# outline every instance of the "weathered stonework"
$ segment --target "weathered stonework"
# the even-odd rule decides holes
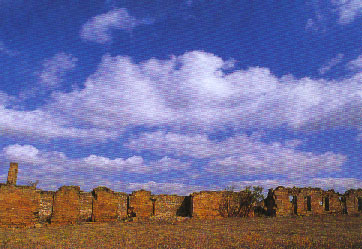
[[[72,224],[80,221],[80,186],[64,186],[59,188],[54,197],[53,212],[51,218],[51,223],[64,224]]]
[[[291,188],[277,187],[275,190],[271,189],[268,194],[267,201],[267,206],[269,215],[274,216],[303,215],[329,214],[334,213],[343,213],[344,207],[342,199],[343,196],[338,193],[334,192],[333,190],[325,191],[319,188]]]
[[[104,187],[99,187],[93,190],[93,206],[92,221],[97,222],[107,222],[116,221],[126,217],[127,215],[127,194],[123,193],[116,193],[108,188]]]
[[[128,216],[140,218],[166,218],[180,216],[185,216],[203,219],[220,219],[227,216],[222,208],[227,203],[228,210],[235,208],[242,211],[240,202],[248,192],[216,191],[203,191],[186,196],[168,195],[152,195],[150,191],[141,190],[133,192],[129,195],[121,192],[115,192],[106,187],[97,187],[91,192],[80,191],[80,186],[63,186],[55,192],[36,189],[36,186],[20,186],[16,185],[18,167],[16,163],[11,163],[7,184],[0,184],[0,226],[33,226],[39,222],[50,222],[54,224],[69,224],[82,221],[105,222],[114,222],[124,219]],[[278,187],[274,190],[270,189],[267,198],[255,205],[252,209],[246,208],[245,216],[253,216],[256,211],[263,215],[266,213],[271,216],[306,215],[339,214],[357,215],[362,214],[362,189],[346,191],[343,195],[331,190],[325,191],[319,188],[292,188]],[[241,198],[237,199],[234,195]]]
[[[129,207],[131,207],[133,211],[133,215],[134,215],[139,218],[147,218],[153,216],[155,213],[155,200],[154,196],[152,196],[150,191],[140,190],[138,191],[134,191],[129,197]]]
[[[187,206],[189,205],[188,200],[189,202],[188,197],[184,196],[170,195],[156,195],[154,196],[155,202],[154,215],[157,217],[168,217],[183,216],[187,216],[188,214]]]
[[[224,197],[224,193],[221,191],[200,191],[202,192],[194,193],[192,195],[192,217],[203,219],[218,219],[222,218],[222,216],[220,210],[220,206]]]
[[[0,225],[11,226],[31,226],[35,224],[38,220],[39,216],[40,200],[40,196],[39,192],[37,192],[35,187],[27,186],[19,186],[0,184]]]

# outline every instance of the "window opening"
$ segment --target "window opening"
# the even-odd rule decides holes
[[[311,211],[311,196],[307,196],[307,211]]]
[[[330,211],[329,206],[329,197],[325,197],[324,201],[325,207],[325,211]]]

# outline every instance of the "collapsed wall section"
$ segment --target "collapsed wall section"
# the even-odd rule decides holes
[[[40,200],[40,196],[39,192],[37,192],[35,187],[29,186],[19,186],[0,184],[0,224],[7,226],[32,226],[37,222],[39,213]]]
[[[45,191],[39,190],[40,198],[39,217],[39,221],[42,222],[49,222],[51,218],[53,206],[53,204],[55,192],[51,191]]]
[[[283,187],[279,187],[274,190],[275,191],[271,190],[269,191],[267,199],[268,205],[267,203],[268,212],[270,215],[275,216],[283,216],[290,215],[294,213],[294,206],[289,198],[289,190]]]
[[[91,221],[92,211],[93,197],[91,192],[86,192],[80,191],[80,196],[79,194],[80,202],[80,217],[79,217],[81,221]]]
[[[140,191],[134,191],[129,197],[129,210],[132,216],[135,216],[141,218],[147,218],[153,216],[155,213],[155,203],[156,199],[152,196],[150,191],[142,190],[138,190]]]
[[[127,194],[123,193],[117,193],[113,191],[106,187],[98,187],[93,190],[93,204],[92,217],[92,221],[97,222],[105,222],[116,221],[123,218],[127,217]]]
[[[56,192],[54,197],[53,212],[51,218],[51,223],[62,224],[69,224],[67,223],[74,224],[80,220],[80,186],[62,186]]]
[[[118,219],[123,219],[127,217],[127,210],[128,198],[128,194],[121,192],[115,192],[115,195],[118,196],[118,206],[117,213]]]

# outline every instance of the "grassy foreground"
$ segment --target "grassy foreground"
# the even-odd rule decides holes
[[[183,221],[142,221],[123,223],[88,223],[66,226],[53,226],[23,229],[19,228],[0,228],[0,248],[362,248],[362,217],[338,216],[320,216],[314,217],[264,218],[234,218],[209,221],[190,219]]]

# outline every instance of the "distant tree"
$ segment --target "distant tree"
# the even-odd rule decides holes
[[[36,188],[39,182],[39,180],[34,181],[36,182],[30,181],[28,181],[27,184],[29,186],[35,187]]]
[[[219,209],[220,214],[224,217],[246,217],[251,214],[256,203],[260,202],[264,197],[262,193],[263,189],[261,186],[254,186],[256,187],[247,186],[243,191],[236,192],[234,186],[230,186],[225,189],[222,200],[220,204]]]

